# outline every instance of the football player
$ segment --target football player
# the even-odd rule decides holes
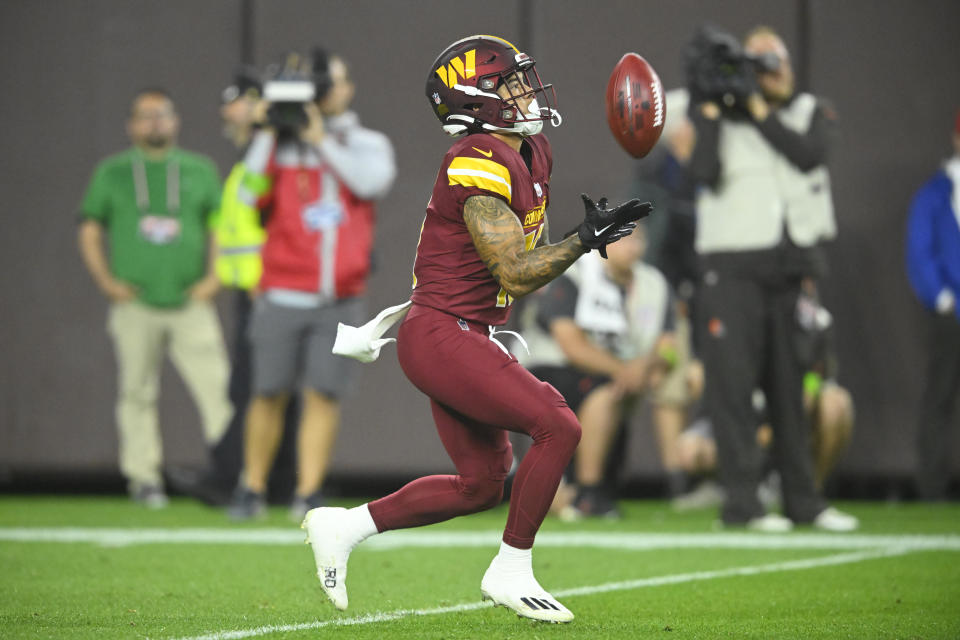
[[[533,59],[502,38],[475,35],[450,44],[430,67],[425,93],[446,134],[459,138],[443,159],[423,223],[415,261],[413,294],[397,339],[399,361],[407,377],[429,397],[438,434],[459,473],[419,478],[389,496],[352,509],[322,508],[309,511],[304,521],[324,592],[339,610],[347,608],[346,571],[349,553],[360,541],[378,532],[427,525],[498,506],[512,458],[508,430],[528,434],[534,443],[516,471],[508,519],[500,548],[481,581],[482,596],[525,617],[552,622],[570,622],[574,615],[539,585],[533,574],[531,549],[536,534],[580,438],[580,424],[559,393],[526,371],[495,338],[496,328],[507,322],[513,301],[553,280],[584,253],[596,248],[604,257],[606,245],[632,232],[638,219],[650,213],[652,205],[634,200],[608,210],[605,198],[595,203],[584,194],[585,219],[559,243],[548,244],[546,209],[550,199],[551,147],[541,132],[545,120],[560,125],[553,88],[541,82]]]

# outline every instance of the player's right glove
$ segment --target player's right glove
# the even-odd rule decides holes
[[[581,194],[585,208],[585,220],[579,225],[563,237],[568,237],[574,233],[578,234],[581,244],[588,249],[597,249],[603,258],[607,258],[606,246],[611,243],[631,233],[636,226],[636,221],[650,214],[653,209],[652,203],[646,202],[641,203],[639,199],[632,199],[611,209],[607,209],[607,198],[601,198],[596,204],[585,194]]]

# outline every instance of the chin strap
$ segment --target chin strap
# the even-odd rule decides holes
[[[547,108],[540,109],[534,99],[527,115],[536,116],[536,120],[523,120],[516,123],[511,127],[501,127],[478,121],[473,117],[461,114],[452,114],[447,117],[447,123],[442,125],[442,129],[451,137],[459,137],[469,132],[471,125],[475,127],[479,124],[481,131],[514,134],[518,134],[525,137],[538,134],[542,131],[543,120],[538,119],[546,115]],[[549,108],[551,126],[558,127],[562,124],[562,115],[555,109]],[[538,125],[528,129],[523,126],[535,123]],[[465,124],[454,123],[450,121],[459,121]]]

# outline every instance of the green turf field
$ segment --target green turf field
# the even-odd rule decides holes
[[[164,511],[151,512],[120,498],[0,497],[0,638],[231,638],[490,639],[777,638],[960,639],[960,505],[927,506],[856,503],[840,505],[861,518],[864,527],[855,534],[822,534],[802,528],[785,536],[714,530],[715,511],[675,514],[662,502],[623,503],[623,521],[567,523],[548,521],[539,535],[533,561],[538,580],[577,615],[571,625],[548,625],[522,620],[505,609],[493,609],[480,602],[479,580],[496,550],[506,507],[426,528],[377,536],[363,544],[350,558],[350,610],[338,613],[323,599],[303,534],[278,507],[265,522],[231,525],[222,513],[181,498]]]

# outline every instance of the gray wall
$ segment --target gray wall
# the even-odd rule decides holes
[[[834,276],[825,293],[837,319],[843,382],[852,389],[859,409],[854,444],[841,466],[848,472],[904,473],[914,464],[911,445],[922,374],[924,323],[904,279],[902,238],[906,206],[913,191],[949,152],[949,134],[960,98],[956,61],[960,59],[960,4],[951,0],[901,1],[850,0],[630,1],[493,0],[482,3],[355,1],[253,1],[252,59],[262,65],[285,51],[322,43],[348,57],[359,89],[355,106],[369,126],[388,132],[396,146],[401,173],[389,199],[381,205],[377,248],[380,267],[371,284],[371,309],[398,302],[407,296],[417,231],[440,158],[448,143],[421,95],[429,64],[448,42],[471,33],[494,33],[516,42],[534,55],[543,76],[557,85],[565,125],[549,132],[556,153],[551,222],[558,231],[576,223],[579,191],[623,196],[631,165],[614,142],[603,118],[603,95],[609,70],[625,51],[638,51],[656,67],[668,88],[682,82],[678,49],[697,25],[708,20],[738,33],[760,21],[780,30],[798,60],[807,60],[811,89],[834,100],[842,119],[842,143],[832,161],[841,236],[831,251]],[[242,1],[87,0],[83,2],[7,0],[0,5],[0,120],[5,124],[0,176],[5,203],[0,249],[0,471],[114,470],[116,453],[113,416],[115,366],[104,328],[106,305],[84,271],[76,249],[75,210],[96,161],[126,145],[123,126],[131,95],[145,85],[164,85],[173,92],[183,121],[182,146],[212,155],[225,173],[234,154],[219,135],[218,96],[241,57]],[[347,400],[333,472],[418,473],[451,468],[434,434],[425,399],[405,380],[390,347],[378,363],[366,366],[358,393]],[[188,464],[203,459],[196,413],[177,376],[165,371],[161,412],[168,461]],[[631,449],[632,472],[648,473],[658,468],[650,430],[640,424]],[[954,442],[954,469],[960,468],[960,442]],[[225,299],[221,313],[228,331],[232,325]]]

